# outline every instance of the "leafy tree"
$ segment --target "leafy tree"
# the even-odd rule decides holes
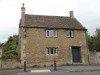
[[[88,43],[89,50],[92,51],[96,50],[98,52],[99,51],[100,53],[100,29],[96,29],[95,34],[92,36],[91,37],[88,33],[87,35]]]
[[[18,56],[18,52],[15,50],[10,50],[6,52],[5,53],[5,57],[8,58],[6,57],[10,58]]]
[[[6,42],[4,46],[6,46],[4,48],[4,52],[11,50],[16,50],[18,46],[18,36],[16,35],[11,36],[9,37],[7,42]]]
[[[100,51],[100,29],[96,29],[94,37],[95,42],[94,40],[94,48],[96,51]]]
[[[15,57],[19,55],[18,44],[18,35],[12,35],[14,36],[10,36],[8,39],[8,41],[2,44],[0,44],[1,47],[3,48],[4,52],[3,56],[6,57],[10,58],[8,57],[12,58],[10,57]]]
[[[93,51],[94,50],[93,46],[94,47],[93,45],[94,41],[94,37],[89,35],[87,32],[87,38],[88,46],[90,51]]]

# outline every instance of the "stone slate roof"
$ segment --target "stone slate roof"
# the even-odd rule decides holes
[[[37,15],[31,15],[25,14],[25,27],[31,28],[29,27],[43,28],[57,28],[70,29],[79,29],[86,30],[86,28],[81,25],[80,22],[77,22],[79,21],[74,18],[67,17],[61,16],[51,16]]]

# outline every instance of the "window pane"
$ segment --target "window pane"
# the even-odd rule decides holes
[[[71,37],[73,37],[73,31],[71,29]]]
[[[51,48],[51,54],[53,54],[53,48]]]
[[[46,37],[48,37],[50,35],[49,30],[46,30]]]
[[[57,48],[55,48],[55,54],[57,54]]]
[[[49,31],[47,31],[47,36],[49,36]]]
[[[55,30],[53,30],[53,37],[56,37],[57,35],[57,31]]]
[[[49,54],[49,48],[47,48],[47,54]]]
[[[70,37],[70,30],[67,30],[67,37]]]
[[[53,53],[56,54],[56,48],[53,48]]]
[[[49,30],[49,36],[52,37],[52,30]]]

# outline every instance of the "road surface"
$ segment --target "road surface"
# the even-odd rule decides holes
[[[63,71],[65,72],[55,72],[43,73],[20,73],[16,75],[100,75],[100,71],[90,72],[67,72]]]

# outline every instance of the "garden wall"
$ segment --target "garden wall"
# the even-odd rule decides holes
[[[0,58],[0,66],[1,64],[0,69],[2,66],[2,69],[15,68],[21,68],[22,66],[20,62],[21,61],[19,61],[16,59],[3,59],[1,60]]]

